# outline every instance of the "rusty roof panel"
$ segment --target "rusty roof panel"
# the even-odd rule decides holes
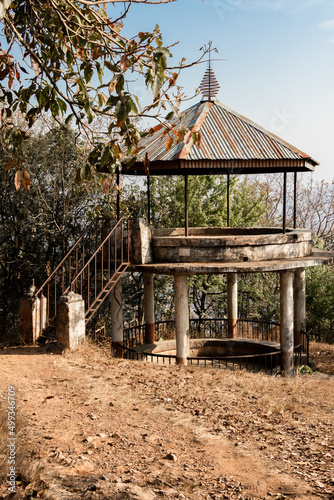
[[[166,136],[166,128],[162,128],[153,134],[143,139],[140,143],[141,151],[139,156],[142,160],[147,151],[152,168],[154,163],[159,162],[159,168],[163,168],[160,164],[166,162],[164,169],[168,170],[168,165],[173,166],[182,162],[182,168],[188,168],[192,170],[208,169],[212,162],[219,168],[240,168],[242,164],[242,170],[275,170],[279,171],[285,168],[291,168],[294,164],[296,169],[313,170],[317,162],[308,155],[278,137],[272,133],[217,101],[205,101],[196,104],[182,113],[182,120],[174,119],[167,124],[177,132],[180,128],[184,128],[201,133],[201,146],[193,145],[191,137],[187,145],[183,142],[176,143],[175,134],[172,130]],[[166,149],[167,136],[174,138],[174,143],[170,149]],[[141,161],[139,160],[133,170],[137,170]]]

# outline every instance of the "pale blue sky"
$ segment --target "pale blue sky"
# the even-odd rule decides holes
[[[171,49],[177,62],[184,55],[189,62],[199,57],[199,48],[211,40],[219,52],[218,56],[227,60],[214,63],[213,69],[221,86],[218,99],[228,106],[274,132],[281,137],[310,155],[321,163],[314,175],[314,179],[324,179],[330,182],[334,179],[333,125],[334,117],[334,0],[205,0],[179,0],[174,3],[156,6],[133,5],[125,24],[125,30],[130,35],[139,31],[152,30],[157,23],[160,27],[166,44],[179,41],[178,46]],[[179,81],[184,87],[187,94],[191,95],[200,83],[207,65],[203,64],[185,71]],[[139,85],[135,92],[142,95],[144,91]],[[185,106],[185,108],[199,100],[199,96]]]

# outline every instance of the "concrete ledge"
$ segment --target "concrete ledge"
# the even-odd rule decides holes
[[[334,260],[334,252],[327,252],[314,249],[312,253],[309,257],[304,257],[288,259],[279,259],[268,261],[246,262],[213,262],[193,263],[189,262],[177,263],[155,263],[144,265],[139,265],[133,266],[133,269],[140,272],[149,272],[157,274],[165,274],[170,275],[180,273],[191,275],[204,274],[248,273],[269,272],[276,272],[284,270],[290,270],[315,266],[333,264]]]
[[[154,261],[161,262],[237,262],[271,260],[282,258],[295,258],[309,256],[312,251],[312,232],[308,230],[289,229],[284,234],[276,228],[190,228],[188,237],[184,236],[183,229],[155,229],[152,242]]]

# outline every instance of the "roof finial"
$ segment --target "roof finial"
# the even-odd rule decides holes
[[[213,70],[211,67],[211,49],[209,49],[209,57],[208,66],[204,75],[201,83],[199,88],[202,92],[203,96],[203,100],[205,99],[211,102],[215,98],[219,91],[220,87]],[[209,42],[209,47],[211,46],[212,42]],[[213,49],[217,52],[217,49]]]

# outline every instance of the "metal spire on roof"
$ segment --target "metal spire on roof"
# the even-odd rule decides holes
[[[208,67],[206,70],[199,88],[202,92],[203,96],[203,100],[205,99],[211,102],[215,98],[219,91],[220,87],[213,70],[211,67],[211,51],[209,51],[209,56]]]

